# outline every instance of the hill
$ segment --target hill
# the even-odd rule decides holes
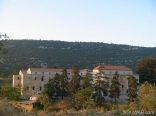
[[[51,67],[65,67],[78,66],[82,68],[86,67],[91,68],[98,64],[124,65],[128,66],[131,68],[135,71],[136,64],[139,59],[148,56],[156,56],[156,48],[141,47],[135,46],[124,45],[110,44],[105,43],[85,42],[74,42],[54,41],[32,40],[7,40],[7,45],[8,53],[4,55],[1,55],[0,62],[0,74],[3,75],[8,75],[18,71],[19,69],[24,68],[32,67],[36,67],[40,66],[41,63],[46,63]]]

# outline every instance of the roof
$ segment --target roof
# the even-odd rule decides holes
[[[29,69],[33,72],[62,72],[63,70],[64,69],[56,68],[31,68]]]
[[[27,70],[22,70],[24,69],[20,70],[22,72],[20,73],[26,74],[27,72]]]
[[[64,69],[65,68],[28,68],[33,72],[62,72]],[[72,72],[72,69],[67,69],[66,68],[67,72]],[[80,71],[87,71],[89,69],[80,69]]]
[[[100,65],[96,67],[92,70],[109,70],[122,71],[131,71],[131,69],[125,66],[110,66],[112,65],[106,66],[102,66]]]
[[[88,71],[88,69],[79,69],[80,73],[82,71]],[[73,72],[73,69],[67,69],[67,72]]]

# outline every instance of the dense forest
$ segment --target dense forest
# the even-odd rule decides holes
[[[50,67],[66,67],[77,66],[81,68],[92,68],[96,65],[98,64],[109,65],[125,65],[131,68],[135,71],[136,65],[139,59],[140,59],[147,56],[156,56],[156,48],[143,47],[124,45],[111,44],[96,42],[98,43],[92,42],[68,42],[60,41],[30,40],[6,40],[6,47],[8,52],[6,54],[2,54],[0,58],[0,72],[1,76],[5,75],[10,75],[13,73],[17,72],[19,69],[31,67],[38,67],[43,63],[47,63],[49,68]]]

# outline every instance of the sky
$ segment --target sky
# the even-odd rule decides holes
[[[0,0],[0,34],[7,33],[10,37],[10,39],[31,39],[54,40],[70,41],[95,42],[99,42],[121,44],[126,44],[138,46],[156,47],[156,0]]]

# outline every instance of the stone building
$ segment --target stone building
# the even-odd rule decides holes
[[[20,88],[21,94],[24,97],[28,98],[32,96],[39,95],[44,89],[44,85],[48,83],[49,79],[54,78],[56,74],[62,74],[62,73],[64,69],[62,68],[29,68],[26,70],[20,70],[18,75],[13,75],[13,87],[15,87]],[[133,71],[129,68],[125,66],[97,66],[92,70],[92,74],[89,69],[81,69],[79,70],[79,74],[81,77],[85,77],[88,73],[92,75],[93,79],[93,83],[99,80],[99,79],[104,81],[108,82],[109,86],[111,85],[111,81],[113,77],[113,75],[117,73],[119,75],[118,80],[120,84],[120,95],[119,99],[122,103],[123,102],[127,101],[128,80],[128,78],[133,76],[137,81],[139,84],[139,75],[133,73]],[[72,69],[67,69],[68,81],[71,81],[73,73]],[[108,93],[107,99],[110,99]]]
[[[137,83],[139,83],[139,76],[138,74],[134,74],[132,70],[129,68],[125,66],[102,66],[98,65],[100,66],[95,67],[92,72],[93,78],[93,82],[95,82],[100,79],[101,80],[108,82],[109,86],[111,85],[111,81],[113,77],[114,74],[118,74],[119,76],[118,75],[118,79],[120,86],[119,85],[120,92],[119,101],[122,102],[123,102],[127,101],[128,97],[128,92],[127,94],[128,86],[128,78],[133,77],[137,80]],[[109,98],[109,92],[107,98],[108,100]]]
[[[56,74],[62,74],[62,73],[64,69],[58,68],[28,68],[28,70],[20,70],[18,75],[13,75],[13,87],[17,87],[20,88],[21,94],[22,96],[27,97],[27,98],[31,96],[38,95],[44,90],[44,86],[47,82],[48,84],[49,79],[53,78]],[[86,76],[89,70],[87,69],[80,69],[79,71],[79,75],[82,77]],[[72,77],[73,74],[72,69],[67,69],[68,80],[70,81]]]

